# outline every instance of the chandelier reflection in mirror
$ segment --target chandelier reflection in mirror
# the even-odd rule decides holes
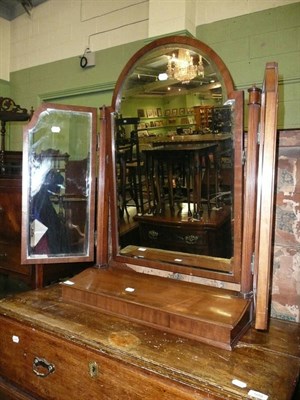
[[[189,51],[185,49],[179,49],[177,58],[174,52],[172,56],[169,57],[166,74],[169,79],[175,79],[183,83],[189,83],[193,79],[198,76],[202,78],[204,77],[204,67],[202,57],[201,55],[191,56]],[[199,62],[195,61],[196,57],[199,58]]]

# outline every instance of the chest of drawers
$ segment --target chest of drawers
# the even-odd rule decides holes
[[[159,216],[136,216],[135,219],[139,224],[140,244],[147,247],[183,252],[191,254],[206,255],[214,257],[230,258],[232,254],[231,227],[230,213],[227,208],[222,211],[216,212],[212,211],[209,222],[204,219],[203,221],[196,221],[192,223],[183,218],[174,217],[169,219]]]
[[[25,399],[54,400],[74,399],[135,400],[148,399],[153,400],[232,399],[249,399],[249,390],[264,395],[270,400],[287,400],[292,398],[300,368],[299,340],[300,334],[300,324],[272,321],[269,334],[250,330],[232,352],[166,333],[91,309],[62,301],[60,285],[51,288],[27,292],[14,298],[8,298],[0,301],[0,392],[5,394],[5,399]],[[245,383],[246,387],[236,385],[234,380]]]

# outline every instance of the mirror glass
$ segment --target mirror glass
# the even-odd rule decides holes
[[[115,96],[115,119],[114,123],[116,178],[116,202],[118,226],[117,256],[130,257],[126,262],[143,264],[160,268],[212,277],[214,271],[227,280],[235,280],[234,254],[237,250],[234,240],[236,230],[240,231],[240,215],[235,222],[234,203],[237,196],[241,196],[240,187],[235,185],[234,166],[236,162],[234,149],[236,137],[235,132],[237,124],[236,119],[240,112],[236,100],[232,96],[233,86],[229,73],[216,54],[198,41],[181,38],[179,42],[165,40],[163,44],[154,46],[132,58],[132,63],[123,70],[120,83]]]
[[[93,137],[93,133],[96,115],[94,109],[57,105],[45,104],[36,111],[30,124],[26,127],[24,137],[23,170],[23,223],[25,235],[22,253],[24,260],[44,262],[59,262],[71,259],[73,261],[92,260],[94,252],[93,245],[94,219],[93,213],[94,207],[94,176]]]

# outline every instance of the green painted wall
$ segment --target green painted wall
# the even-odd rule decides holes
[[[4,80],[0,80],[0,97],[10,97],[10,83]]]
[[[300,2],[285,6],[200,26],[196,29],[196,37],[210,46],[219,54],[231,72],[234,81],[237,89],[246,91],[255,82],[258,86],[262,83],[265,64],[269,61],[277,61],[279,65],[280,82],[279,89],[280,94],[278,128],[300,128]],[[11,73],[10,90],[11,96],[23,107],[37,107],[41,101],[46,101],[100,107],[104,104],[109,105],[116,80],[125,64],[136,51],[145,45],[143,40],[96,52],[96,67],[82,70],[79,64],[79,58],[75,57]],[[12,124],[7,140],[7,148],[13,150],[22,150],[22,129],[20,125]]]
[[[0,79],[0,97],[4,97],[3,98],[7,97],[11,97],[11,87],[10,82],[3,80]],[[6,124],[6,128],[5,126],[6,132],[6,137],[9,137],[11,129],[11,124]]]
[[[119,46],[101,51],[96,53],[96,67],[84,69],[80,67],[79,58],[75,57],[15,72],[11,74],[11,87],[12,97],[17,100],[19,104],[30,109],[31,105],[35,108],[43,101],[67,104],[82,105],[100,107],[104,104],[110,106],[113,91],[115,83],[122,69],[126,63],[136,51],[145,44],[142,42],[136,42],[123,46]],[[22,150],[22,128],[12,124],[11,135],[7,137],[6,144],[6,149],[17,150]]]
[[[252,85],[261,83],[263,79],[263,70],[265,63],[274,61],[278,62],[279,72],[279,93],[278,128],[300,128],[300,2],[293,4],[225,20],[197,27],[197,38],[206,43],[216,51],[224,61],[231,73],[237,89],[246,89]]]

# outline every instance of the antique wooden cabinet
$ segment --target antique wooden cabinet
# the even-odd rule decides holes
[[[86,307],[62,301],[60,285],[30,292],[0,302],[0,353],[1,357],[0,370],[0,393],[3,399],[26,399],[61,400],[78,398],[83,399],[93,398],[110,400],[169,399],[187,400],[196,399],[256,399],[283,400],[291,399],[296,383],[300,365],[299,343],[300,331],[299,324],[283,322],[272,320],[268,333],[250,329],[232,352],[193,340],[184,338]]]
[[[22,262],[28,264],[34,262],[47,265],[71,262],[92,262],[93,266],[58,285],[5,299],[0,302],[0,375],[0,390],[5,398],[38,399],[98,398],[103,399],[271,399],[276,400],[291,399],[297,383],[300,367],[299,340],[300,329],[298,324],[269,320],[268,303],[271,260],[276,133],[277,87],[278,72],[276,63],[267,63],[262,90],[254,87],[249,90],[249,118],[247,138],[243,131],[243,93],[235,91],[230,73],[220,58],[203,43],[187,37],[168,37],[152,42],[135,54],[125,67],[117,82],[111,107],[101,109],[101,131],[98,148],[96,144],[95,108],[42,104],[25,131],[23,195]],[[127,199],[119,198],[116,135],[118,117],[129,109],[127,102],[135,95],[142,73],[154,59],[168,70],[168,84],[186,89],[200,82],[202,96],[212,89],[215,96],[230,106],[232,120],[224,125],[230,128],[234,150],[229,153],[234,167],[228,193],[223,188],[205,201],[200,196],[204,158],[196,156],[192,167],[185,171],[187,204],[193,204],[188,223],[204,223],[202,208],[212,207],[215,213],[223,213],[225,208],[218,200],[225,197],[231,206],[230,225],[223,239],[231,250],[228,257],[211,257],[199,248],[197,254],[189,253],[184,249],[166,249],[131,243],[122,248],[119,244],[120,204],[127,204]],[[69,160],[86,165],[79,180],[68,178],[64,171],[48,162],[40,162],[50,143],[69,155]],[[184,48],[198,61],[194,68],[195,76],[186,75],[183,81],[174,61]],[[156,205],[167,202],[158,195],[158,188],[153,185],[151,194],[155,201],[154,208],[145,202],[142,207],[152,221],[166,211]],[[141,90],[152,95],[157,88],[162,92],[167,84],[147,81]],[[50,209],[58,228],[54,229],[41,211],[44,204]],[[168,196],[172,198],[171,187],[175,165],[168,164]],[[218,80],[215,87],[203,74],[201,62],[209,76]],[[56,233],[65,247],[52,246]],[[260,125],[260,146],[256,144]],[[213,166],[219,174],[218,163],[213,161]],[[160,168],[160,176],[165,180],[165,173]],[[193,231],[185,233],[193,237]],[[80,235],[74,240],[74,232]]]
[[[195,224],[191,227],[189,223],[185,224],[182,220],[177,223],[172,223],[171,230],[169,227],[169,221],[159,218],[135,217],[139,224],[140,238],[141,246],[153,248],[158,247],[162,249],[171,250],[175,248],[179,251],[196,254],[201,254],[214,257],[230,257],[231,249],[223,238],[231,235],[231,221],[229,212],[225,211],[214,220],[212,211],[209,219],[202,223],[200,227]]]
[[[0,177],[0,270],[2,274],[19,278],[31,287],[34,280],[33,269],[31,265],[24,267],[21,263],[21,210],[22,184],[21,175],[17,176],[11,177]]]
[[[0,97],[0,113],[1,129],[0,152],[0,272],[5,276],[11,276],[20,278],[27,285],[32,286],[33,278],[33,269],[31,264],[24,268],[21,264],[20,250],[21,244],[21,214],[22,192],[22,152],[14,151],[5,151],[7,123],[16,122],[16,121],[24,123],[30,119],[30,113],[25,109],[16,104],[11,98],[5,97]]]

